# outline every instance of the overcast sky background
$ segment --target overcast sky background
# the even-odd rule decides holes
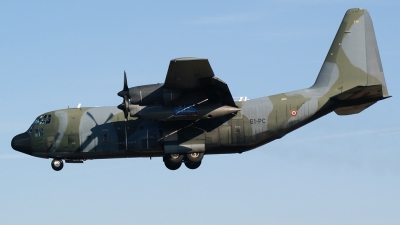
[[[174,224],[342,224],[400,224],[400,113],[399,107],[400,2],[396,0],[371,1],[342,0],[210,1],[106,1],[0,1],[0,95],[2,105],[0,113],[0,224]],[[243,154],[206,156],[198,170],[190,170],[183,166],[177,172],[166,169],[161,158],[95,160],[79,164],[65,164],[63,171],[55,172],[50,165],[51,160],[31,157],[13,150],[10,145],[12,137],[27,130],[35,118],[42,113],[71,106],[116,106],[122,102],[117,93],[123,87],[123,70],[127,72],[129,86],[164,82],[170,59],[188,56],[208,58],[216,76],[225,81],[235,97],[246,96],[250,99],[308,87],[313,84],[346,10],[355,7],[368,8],[373,20],[389,92],[394,97],[378,103],[358,115],[340,117],[333,113],[291,133],[281,139]]]

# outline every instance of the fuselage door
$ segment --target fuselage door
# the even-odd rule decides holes
[[[232,119],[232,144],[240,144],[244,142],[243,122],[243,119]]]
[[[68,135],[68,151],[70,152],[74,152],[78,150],[79,148],[79,135],[77,134],[71,134],[73,135]]]

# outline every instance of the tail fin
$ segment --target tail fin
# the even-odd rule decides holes
[[[315,83],[311,88],[321,90],[326,96],[343,102],[347,101],[347,103],[342,105],[344,108],[335,111],[340,115],[345,115],[357,113],[376,102],[389,97],[381,62],[372,21],[370,16],[367,10],[354,8],[347,11],[344,17],[322,67]],[[356,105],[357,110],[353,110]],[[374,89],[373,93],[369,92]]]

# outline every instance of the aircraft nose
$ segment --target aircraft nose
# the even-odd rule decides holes
[[[31,139],[28,133],[23,133],[15,136],[12,140],[11,145],[13,149],[19,151],[23,153],[30,154],[28,155],[32,154]]]

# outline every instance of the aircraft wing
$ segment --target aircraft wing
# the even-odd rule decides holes
[[[209,102],[236,107],[233,99],[227,84],[220,79],[216,78],[210,65],[208,59],[200,58],[178,58],[170,61],[169,66],[164,85],[165,88],[181,91],[183,95],[176,102],[184,104],[187,103],[191,104],[201,100],[208,99]]]

